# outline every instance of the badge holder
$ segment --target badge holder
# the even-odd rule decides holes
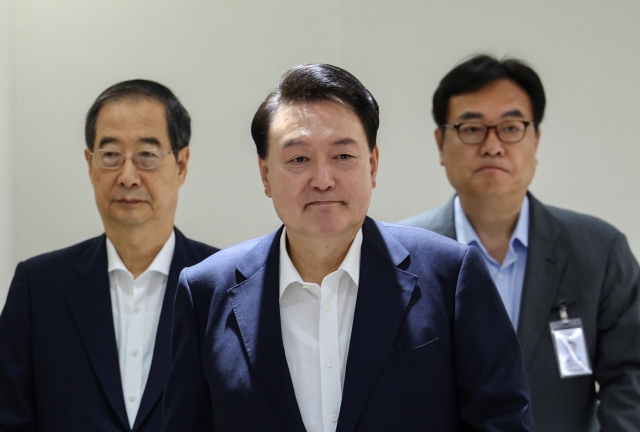
[[[592,374],[592,370],[590,365],[588,352],[581,319],[577,318],[569,319],[566,304],[563,302],[560,303],[560,321],[556,321],[550,322],[550,329],[555,352],[560,375],[561,379]]]

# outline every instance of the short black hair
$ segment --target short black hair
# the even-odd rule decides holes
[[[533,120],[536,130],[539,126],[544,116],[546,100],[543,86],[539,77],[535,71],[523,61],[515,58],[498,59],[488,55],[476,55],[460,64],[450,71],[441,81],[433,96],[432,114],[437,125],[442,128],[447,122],[449,103],[451,97],[480,90],[487,85],[497,80],[504,79],[510,80],[522,88],[528,95],[531,103],[533,114]]]
[[[251,132],[258,154],[262,159],[266,159],[267,155],[269,130],[274,116],[277,110],[282,104],[300,102],[339,101],[351,107],[361,122],[366,135],[370,152],[375,148],[379,123],[379,107],[373,96],[354,75],[339,67],[327,64],[303,64],[294,67],[284,73],[275,90],[270,94],[260,106],[254,116],[251,126]]]
[[[191,120],[189,114],[171,90],[161,84],[150,80],[137,79],[120,82],[110,87],[100,94],[87,113],[85,125],[85,138],[88,149],[92,152],[96,135],[96,125],[98,116],[101,109],[106,103],[127,99],[137,100],[147,98],[156,100],[164,106],[166,115],[168,135],[170,139],[172,150],[178,150],[188,145],[191,137]]]

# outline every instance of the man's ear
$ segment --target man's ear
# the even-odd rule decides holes
[[[439,127],[435,129],[434,134],[440,157],[440,165],[444,166],[444,129]]]
[[[187,145],[177,151],[176,155],[177,157],[178,174],[179,180],[180,185],[182,185],[186,179],[188,168],[188,164],[190,156],[190,149]]]
[[[536,129],[535,138],[534,147],[535,145],[535,150],[537,151],[539,143],[541,137],[541,133],[540,129]]]
[[[90,151],[88,150],[90,149],[85,148],[84,153],[87,164],[88,165],[89,175],[91,175],[92,171],[92,156]]]
[[[376,178],[378,170],[379,158],[379,147],[376,145],[373,150],[370,154],[371,176],[372,180],[372,188],[376,188]]]
[[[260,173],[264,188],[265,195],[270,198],[272,197],[271,191],[271,187],[268,178],[269,168],[266,160],[259,156],[258,155],[258,160]]]

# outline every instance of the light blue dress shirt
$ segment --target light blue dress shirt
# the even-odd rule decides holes
[[[529,217],[529,199],[525,196],[516,226],[511,238],[507,254],[502,264],[493,259],[488,253],[462,209],[459,198],[457,195],[454,200],[454,217],[457,241],[464,244],[476,246],[480,251],[495,283],[513,325],[517,330],[526,264],[528,247]]]

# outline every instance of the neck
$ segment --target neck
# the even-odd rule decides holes
[[[154,229],[155,230],[143,229],[136,227],[119,227],[116,229],[105,224],[105,233],[116,249],[123,263],[132,274],[135,279],[145,271],[151,264],[171,235],[173,228],[173,223],[169,227],[162,230]]]
[[[312,283],[321,284],[325,276],[337,270],[343,261],[358,231],[351,231],[342,235],[328,238],[311,238],[287,231],[287,236],[286,241],[288,254],[293,264],[300,275],[303,281]]]
[[[489,255],[501,264],[504,260],[509,248],[509,243],[516,226],[525,194],[508,199],[501,197],[480,197],[459,195],[462,209],[476,232]]]

